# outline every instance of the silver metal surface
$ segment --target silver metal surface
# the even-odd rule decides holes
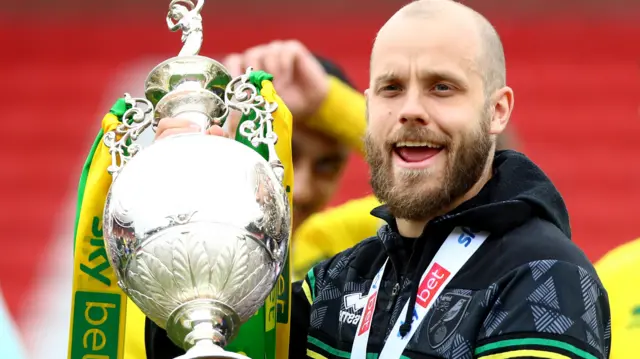
[[[155,106],[154,123],[166,117],[178,117],[190,119],[204,130],[214,124],[223,126],[227,111],[223,96],[226,88],[232,79],[225,67],[215,60],[201,56],[179,56],[167,60],[156,66],[150,73],[145,82],[145,97]]]
[[[182,37],[183,47],[178,56],[193,56],[199,53],[203,40],[203,25],[200,13],[204,4],[204,0],[197,0],[195,4],[189,0],[172,0],[170,4],[170,8],[166,18],[167,24],[171,31],[182,30]]]
[[[237,332],[241,324],[257,311],[271,291],[283,266],[289,239],[290,221],[286,194],[267,161],[247,146],[230,139],[198,134],[182,134],[159,140],[130,159],[113,183],[107,198],[104,216],[104,236],[109,258],[124,291],[153,322],[166,329],[171,339],[178,345],[186,349],[194,345],[195,340],[188,335],[200,322],[209,322],[212,326],[209,336],[217,345],[224,346]]]
[[[123,114],[122,121],[114,131],[108,132],[104,135],[103,141],[108,148],[112,159],[112,163],[106,170],[115,177],[128,161],[141,150],[141,146],[132,142],[152,123],[152,119],[149,115],[153,110],[152,104],[147,99],[133,98],[128,94],[125,94],[125,102],[132,107]]]
[[[113,176],[113,182],[107,197],[103,221],[104,238],[109,260],[117,276],[119,285],[145,315],[166,331],[173,342],[188,352],[179,359],[246,358],[241,355],[224,351],[223,347],[237,335],[240,326],[260,308],[272,290],[283,268],[290,237],[290,208],[282,183],[284,170],[275,150],[277,139],[273,127],[273,116],[278,104],[267,103],[250,80],[251,68],[243,75],[233,79],[218,61],[197,55],[202,41],[201,0],[196,4],[183,0],[173,0],[166,20],[171,30],[182,30],[184,45],[179,55],[156,66],[145,81],[145,99],[124,97],[131,107],[123,117],[123,123],[114,131],[105,134],[104,142],[110,149],[112,164],[108,170]],[[132,143],[142,131],[166,117],[181,117],[198,124],[203,132],[213,124],[222,125],[231,109],[255,114],[255,120],[245,122],[237,131],[255,146],[266,144],[269,150],[268,162],[250,147],[230,139],[196,133],[175,135],[159,140],[143,149]]]

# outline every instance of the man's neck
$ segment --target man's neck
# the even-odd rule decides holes
[[[429,221],[438,216],[449,212],[468,200],[476,196],[485,185],[491,178],[492,174],[492,165],[487,165],[480,178],[470,190],[462,196],[454,200],[447,208],[437,215],[423,220],[410,220],[397,218],[396,221],[398,231],[404,238],[416,238],[420,237]],[[493,157],[492,155],[488,162],[488,163],[493,164]]]

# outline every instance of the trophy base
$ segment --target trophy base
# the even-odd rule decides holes
[[[170,339],[177,345],[187,350],[187,354],[200,356],[184,357],[187,358],[217,358],[213,356],[227,353],[222,349],[240,328],[240,319],[236,312],[229,306],[219,301],[211,299],[199,299],[187,302],[175,309],[168,318],[166,330]],[[227,358],[223,356],[219,358]]]

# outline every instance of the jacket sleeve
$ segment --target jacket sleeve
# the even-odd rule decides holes
[[[570,263],[552,260],[542,260],[529,263],[514,270],[503,284],[493,285],[485,298],[488,309],[488,313],[484,320],[476,345],[474,359],[529,357],[544,358],[607,359],[609,355],[611,341],[609,304],[606,292],[593,270],[590,271]]]
[[[309,328],[321,318],[313,309],[318,309],[312,307],[317,297],[322,297],[323,292],[329,282],[345,268],[346,268],[353,254],[366,240],[353,247],[347,249],[326,260],[319,263],[309,270],[303,281],[294,282],[292,289],[292,307],[289,354],[289,358],[295,359],[312,357],[317,358],[317,354],[307,350]]]
[[[306,358],[306,347],[309,324],[310,310],[312,302],[310,295],[309,280],[306,276],[303,281],[294,282],[292,287],[291,316],[291,323],[289,347],[289,358]]]

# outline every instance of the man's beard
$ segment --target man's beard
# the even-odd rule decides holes
[[[409,220],[424,220],[443,214],[451,205],[453,201],[463,196],[478,182],[487,164],[493,142],[489,133],[490,119],[488,111],[484,112],[480,128],[466,135],[458,145],[452,148],[451,142],[422,126],[404,125],[383,147],[376,143],[368,134],[365,138],[366,159],[370,168],[370,182],[375,196],[386,205],[394,217]],[[393,149],[393,144],[403,139],[415,141],[430,141],[445,146],[441,151],[447,150],[446,166],[440,182],[427,190],[422,189],[425,180],[438,175],[429,169],[423,170],[406,170],[395,175],[391,157]]]

